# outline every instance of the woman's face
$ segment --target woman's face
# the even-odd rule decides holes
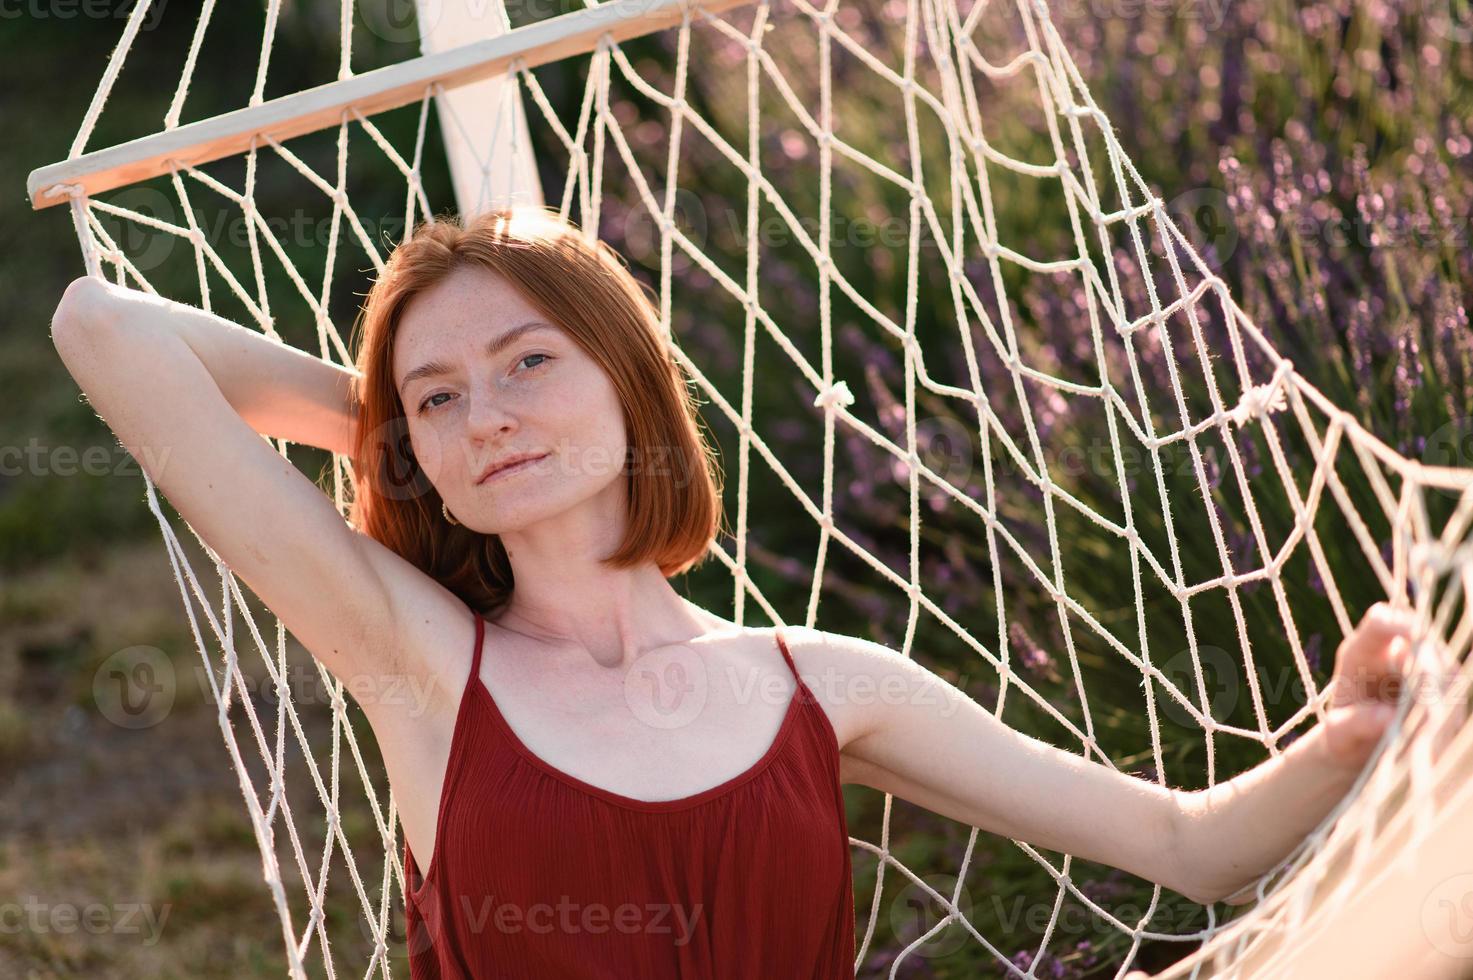
[[[575,341],[531,306],[503,276],[478,266],[463,266],[408,302],[398,326],[392,368],[416,458],[455,519],[475,531],[489,534],[522,529],[602,494],[611,514],[623,514],[624,497],[623,465],[627,443],[619,396],[604,371]],[[541,458],[483,480],[488,468],[528,454]]]

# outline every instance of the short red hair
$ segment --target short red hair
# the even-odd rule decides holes
[[[509,600],[513,586],[510,564],[498,535],[484,535],[444,520],[440,498],[414,458],[403,406],[394,385],[392,366],[395,335],[408,302],[464,265],[477,265],[503,276],[548,320],[557,325],[605,370],[623,405],[629,452],[624,465],[629,505],[623,541],[603,562],[622,569],[653,561],[668,578],[704,561],[722,520],[720,475],[715,453],[703,435],[688,380],[667,345],[651,298],[623,261],[604,241],[587,241],[576,227],[549,208],[519,206],[483,213],[464,224],[451,216],[422,223],[395,249],[368,296],[359,323],[358,436],[353,452],[354,490],[349,522],[436,579],[481,613],[489,614]]]

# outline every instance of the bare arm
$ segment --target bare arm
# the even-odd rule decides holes
[[[1292,744],[1283,754],[1214,787],[1186,795],[1181,846],[1185,864],[1202,883],[1204,894],[1238,905],[1254,899],[1253,893],[1233,895],[1259,879],[1295,848],[1346,793],[1354,782],[1360,768],[1347,768],[1331,762],[1324,751],[1324,729],[1318,727]]]
[[[1274,867],[1298,845],[1348,792],[1389,722],[1409,648],[1403,645],[1414,624],[1409,613],[1383,603],[1373,606],[1337,650],[1331,705],[1325,721],[1297,740],[1282,754],[1222,784],[1186,795],[1181,845],[1186,869],[1203,893],[1225,899],[1232,905],[1254,900],[1253,892],[1237,895]]]
[[[349,456],[357,423],[354,382],[360,376],[356,370],[318,358],[252,329],[200,311],[202,315],[160,318],[160,324],[175,330],[205,366],[230,405],[255,432]],[[114,295],[142,295],[107,283],[107,290]]]
[[[1224,900],[1240,905],[1252,898],[1234,895],[1282,860],[1344,796],[1390,719],[1379,699],[1396,692],[1383,678],[1396,671],[1405,653],[1394,650],[1390,640],[1409,631],[1409,616],[1382,604],[1374,608],[1338,652],[1334,706],[1326,720],[1280,756],[1209,790],[1188,792],[1142,781],[1015,731],[936,674],[880,645],[853,637],[810,631],[791,631],[829,652],[816,657],[836,666],[840,692],[867,692],[866,728],[843,748],[841,760],[851,781],[870,786],[981,829],[1118,868],[1171,889],[1201,904]]]
[[[217,372],[240,381],[229,358],[239,349],[256,360],[251,372],[271,363],[294,363],[278,350],[256,344],[214,315],[192,307],[85,278],[69,285],[52,321],[52,338],[60,357],[97,412],[182,516],[282,621],[289,631],[339,679],[349,684],[408,671],[432,683],[445,665],[430,662],[407,609],[432,609],[448,620],[464,608],[444,587],[378,541],[350,527],[324,493],[247,424],[227,400],[204,360],[210,358]],[[263,409],[261,417],[278,417],[283,432],[295,424],[278,409]],[[326,410],[300,428],[305,432],[333,416]],[[301,363],[296,380],[310,379],[317,368]],[[319,430],[330,445],[341,433],[324,424]]]
[[[1014,730],[940,676],[884,646],[855,637],[790,627],[784,633],[803,647],[809,664],[822,664],[823,679],[814,681],[838,697],[851,699],[861,720],[848,744],[840,747],[844,780],[877,788],[937,813],[996,834],[1116,867],[1194,898],[1179,861],[1176,840],[1182,793],[1091,761]]]

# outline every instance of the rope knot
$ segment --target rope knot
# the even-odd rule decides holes
[[[1280,363],[1271,382],[1249,388],[1242,396],[1238,405],[1227,413],[1231,421],[1241,426],[1272,413],[1283,411],[1287,406],[1287,398],[1282,386],[1283,377],[1292,369],[1291,362],[1285,360]]]
[[[826,408],[835,404],[846,406],[852,405],[855,399],[846,382],[841,380],[831,385],[818,394],[813,403],[815,407]]]
[[[46,189],[42,196],[47,197],[66,196],[73,199],[81,199],[87,196],[84,185],[77,183],[58,183]]]

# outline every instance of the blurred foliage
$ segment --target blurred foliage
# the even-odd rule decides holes
[[[1468,219],[1473,190],[1473,54],[1449,12],[1414,2],[1151,4],[1052,2],[1054,20],[1123,149],[1271,345],[1330,399],[1399,451],[1437,465],[1464,465],[1473,394]],[[727,278],[744,285],[748,244],[762,247],[757,297],[801,353],[821,365],[820,315],[828,303],[834,378],[849,380],[855,414],[902,447],[913,416],[919,457],[996,516],[1024,553],[1130,651],[1152,658],[1184,692],[1196,690],[1183,607],[1115,537],[1068,505],[1046,499],[960,401],[904,391],[906,350],[835,286],[825,299],[814,258],[765,199],[747,228],[748,179],[689,125],[681,146],[680,228]],[[0,221],[12,328],[0,342],[0,379],[10,396],[0,446],[31,452],[0,472],[0,568],[12,574],[158,536],[135,466],[84,406],[45,337],[51,308],[81,264],[66,208],[29,214],[19,177],[65,155],[122,21],[30,17],[0,31],[0,56],[14,79],[47,78],[44,98],[9,85],[10,137],[0,149],[15,185]],[[1019,730],[1074,749],[1083,730],[1115,767],[1184,788],[1227,778],[1267,756],[1256,741],[1217,735],[1211,748],[1192,717],[1053,598],[973,513],[923,481],[918,567],[927,595],[1018,675],[1007,680],[925,611],[907,648]],[[1176,535],[1185,583],[1258,569],[1296,525],[1263,425],[1203,435],[1201,464],[1178,444],[1162,451],[1159,484],[1147,448],[1127,438],[1120,467],[1100,402],[1017,381],[978,323],[965,323],[989,406],[1025,454],[1035,433],[1054,484],[1116,522],[1128,502],[1143,548],[1165,563]],[[1211,379],[1228,407],[1243,393],[1227,318],[1212,302],[1126,344],[1109,327],[1096,345],[1080,281],[1001,263],[997,282],[973,246],[965,276],[994,322],[1010,322],[1022,362],[1083,385],[1099,383],[1102,367],[1159,433],[1182,426],[1170,378],[1180,376],[1188,419],[1212,410]],[[950,284],[929,229],[921,231],[915,287],[908,266],[909,194],[834,154],[833,268],[902,329],[909,309],[926,369],[942,383],[971,388]],[[815,624],[905,647],[908,601],[839,543],[820,556],[817,524],[754,452],[750,458],[748,571],[788,621],[802,621],[818,560],[825,566]],[[1252,582],[1200,594],[1189,607],[1217,723],[1259,729],[1250,680],[1262,686],[1266,726],[1277,729],[1304,699],[1272,588]],[[1051,908],[1056,885],[1015,844],[980,835],[964,883],[978,931],[1040,977],[1111,975],[1129,945],[1092,915],[1067,920],[1035,962],[1042,927],[1019,909]],[[1283,568],[1284,591],[1313,681],[1324,682],[1342,629],[1330,582],[1352,617],[1385,592],[1332,502],[1316,518],[1325,569],[1297,550]],[[841,426],[834,473],[835,525],[903,580],[911,570],[907,466]],[[753,348],[753,424],[797,483],[821,502],[823,421],[810,386],[758,323]],[[723,394],[740,403],[745,314],[711,275],[677,251],[671,329]],[[903,175],[912,167],[907,117],[895,87],[836,46],[833,131]],[[123,74],[89,149],[157,130],[194,27],[180,9],[143,36],[151,56]],[[1057,183],[987,168],[998,241],[1042,261],[1075,254],[1069,209]],[[220,5],[183,118],[197,119],[244,104],[254,77],[259,4]],[[762,171],[794,213],[810,221],[821,210],[818,145],[767,85],[758,144]],[[329,4],[284,5],[265,93],[268,98],[332,80],[337,63],[337,13]],[[746,154],[746,52],[712,33],[689,76],[689,104]],[[1015,159],[1047,163],[1054,158],[1029,74],[978,85],[987,139]],[[1158,236],[1144,259],[1121,227],[1100,238],[1086,225],[1091,262],[1117,271],[1131,316],[1179,294]],[[383,252],[402,229],[403,180],[360,132],[354,132],[348,193]],[[613,156],[598,229],[657,288],[661,261],[649,214]],[[968,851],[966,830],[897,801],[891,844],[908,867],[955,871]],[[897,953],[940,913],[901,879],[888,887],[862,976],[886,975]],[[611,105],[646,176],[663,174],[670,116],[622,83],[614,85]],[[1003,976],[1007,972],[957,925],[900,964],[898,976]],[[900,65],[904,2],[844,3],[835,20],[879,58]],[[415,55],[412,33],[383,30],[383,4],[368,3],[353,24],[355,71]],[[946,231],[954,219],[945,131],[923,110],[915,126],[927,190]],[[246,906],[255,890],[227,869],[168,881],[203,917]],[[1105,908],[1150,908],[1151,889],[1116,870],[1075,862],[1072,879]],[[344,335],[372,273],[360,249],[342,245],[328,306]],[[238,851],[227,817],[207,808],[172,827],[162,848]],[[300,202],[319,195],[286,168],[262,172],[255,197],[264,214],[317,215]],[[280,972],[273,945],[200,951],[196,976]],[[320,354],[314,327],[284,276],[266,285],[284,338]],[[563,120],[577,119],[584,59],[534,70]],[[737,525],[738,430],[709,402],[704,413],[727,473],[729,523]],[[668,91],[676,68],[672,35],[624,45],[637,68]],[[983,18],[979,44],[995,64],[1020,50],[1016,11],[1001,6]],[[731,578],[713,561],[679,583],[702,606],[732,613]],[[567,150],[534,118],[531,135],[550,201],[563,189]],[[150,277],[165,294],[199,301],[191,254],[176,248]],[[289,257],[311,283],[324,273],[321,225],[288,237]],[[1203,910],[1164,892],[1150,928],[1187,933],[1205,924]],[[846,790],[853,836],[879,841],[878,794]],[[1275,427],[1300,493],[1307,488],[1313,452],[1290,423]],[[0,755],[13,760],[29,747],[20,708],[0,700]],[[1378,542],[1388,533],[1362,474],[1336,467]],[[321,174],[334,172],[335,132],[292,141],[292,149]],[[1098,131],[1084,138],[1105,211],[1120,207]],[[395,147],[412,146],[419,111],[411,106],[374,118]],[[781,65],[817,65],[813,46],[773,31],[769,48]],[[863,937],[874,876],[873,857],[855,850],[856,912]],[[431,153],[423,177],[438,210],[452,199],[443,163]],[[1144,945],[1136,965],[1155,970],[1190,950],[1190,943]],[[173,199],[168,179],[130,189],[132,204]],[[790,80],[812,113],[818,104],[817,71]],[[1269,381],[1266,357],[1242,354],[1251,382]],[[241,161],[223,161],[208,172],[239,187]],[[90,447],[103,447],[105,464],[66,469]],[[210,295],[222,315],[245,316],[222,288]],[[1160,720],[1161,754],[1153,753],[1146,697]],[[558,11],[512,7],[517,25]],[[195,198],[207,229],[226,212]],[[1126,380],[1134,369],[1149,392],[1138,404]],[[1257,673],[1245,674],[1239,616]],[[1434,527],[1454,501],[1430,499]],[[255,923],[271,931],[275,915],[261,903]],[[1209,358],[1199,361],[1191,330],[1200,329]],[[130,253],[151,247],[148,236],[123,240]],[[1251,534],[1250,499],[1267,541]],[[433,112],[425,146],[439,145]]]

